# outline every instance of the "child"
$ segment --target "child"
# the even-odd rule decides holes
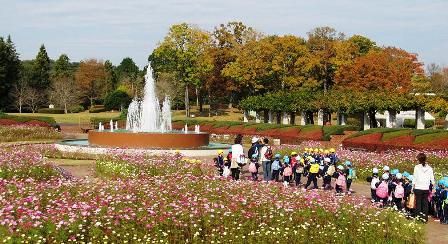
[[[443,224],[448,224],[448,182],[447,180],[443,180],[444,184],[443,182],[444,189],[441,190],[442,209],[442,211],[440,219],[440,223]]]
[[[258,160],[258,154],[256,153],[254,153],[251,158],[251,161],[249,167],[249,171],[251,174],[253,182],[258,180],[258,166],[257,168]]]
[[[347,175],[346,186],[347,193],[349,194],[351,193],[351,189],[350,188],[353,180],[356,179],[356,171],[353,169],[352,164],[350,161],[347,161],[345,162],[346,170],[345,174]]]
[[[337,194],[342,194],[344,193],[344,189],[346,186],[346,178],[344,172],[344,167],[341,165],[339,165],[335,174],[335,178],[337,179],[335,183],[335,189]]]
[[[442,207],[443,203],[442,196],[442,192],[444,189],[444,182],[443,180],[439,180],[436,188],[435,193],[432,198],[432,200],[435,206],[435,218],[440,220],[443,212],[443,208]]]
[[[373,168],[372,173],[372,178],[370,184],[371,182],[371,196],[372,202],[377,202],[379,201],[376,195],[376,191],[377,187],[376,184],[380,182],[379,177],[378,175],[379,171],[377,168]]]
[[[388,187],[389,174],[387,173],[383,173],[382,177],[382,181],[377,183],[376,186],[377,187],[376,192],[376,196],[378,197],[379,203],[380,201],[383,205],[384,207],[387,203],[387,202],[389,195],[389,185]]]
[[[275,180],[273,181],[278,182],[280,171],[280,170],[282,166],[280,159],[281,155],[280,154],[276,154],[275,156],[275,160],[272,163],[272,167],[271,165],[272,171],[272,180]]]
[[[215,167],[219,168],[218,169],[219,175],[221,176],[223,175],[224,165],[224,155],[223,157],[224,151],[222,150],[218,150],[218,156],[214,159],[215,163]]]
[[[312,157],[310,161],[311,165],[310,166],[308,179],[306,184],[305,189],[307,189],[310,185],[312,181],[313,183],[313,189],[318,189],[317,180],[317,178],[319,170],[319,165],[317,161],[313,158]]]
[[[393,200],[395,207],[396,205],[397,210],[401,211],[403,207],[402,206],[403,198],[404,200],[405,191],[402,180],[402,174],[400,173],[396,173],[395,175],[395,179],[393,183],[395,185],[394,188]]]
[[[303,158],[300,158],[297,162],[293,168],[294,175],[295,179],[295,185],[298,186],[301,184],[301,177],[304,171],[304,162],[305,162]]]
[[[334,164],[331,163],[331,159],[329,158],[325,158],[324,161],[326,164],[324,170],[323,185],[324,189],[327,190],[332,189],[331,184],[331,179],[335,171],[335,167]]]
[[[288,160],[285,160],[285,164],[283,172],[284,184],[285,187],[289,185],[291,179],[290,179],[292,175],[292,169],[290,164]]]
[[[228,151],[227,158],[226,156],[227,162],[226,161],[225,166],[230,168],[231,161],[232,157],[232,150],[231,147]]]

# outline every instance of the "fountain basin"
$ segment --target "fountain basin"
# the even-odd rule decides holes
[[[193,149],[203,147],[209,145],[209,133],[193,133],[171,132],[167,133],[145,132],[134,133],[127,131],[117,131],[113,132],[105,131],[89,131],[88,136],[89,145],[98,146],[129,148],[134,148],[151,149],[155,148],[160,149]]]

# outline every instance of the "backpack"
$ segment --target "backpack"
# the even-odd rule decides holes
[[[346,183],[346,179],[344,175],[345,174],[339,173],[339,175],[335,183],[340,186],[345,187]]]
[[[267,147],[266,151],[264,155],[265,158],[269,160],[272,160],[273,156],[273,153],[271,147],[267,146],[265,147]]]
[[[380,198],[387,198],[388,196],[388,185],[387,183],[383,181],[377,188],[376,191],[376,195]]]
[[[255,163],[251,162],[249,165],[249,172],[252,173],[257,173],[257,169]]]
[[[373,177],[371,181],[371,189],[376,190],[377,189],[376,185],[379,181],[380,180],[376,177]]]
[[[400,198],[404,198],[404,188],[401,183],[400,183],[396,185],[394,193],[395,198],[400,199]]]
[[[291,176],[292,175],[292,171],[291,167],[286,167],[284,170],[283,175],[286,176]]]
[[[346,178],[351,179],[356,179],[356,171],[354,169],[350,168],[349,170],[348,177]]]
[[[319,171],[319,166],[320,168],[319,164],[315,163],[316,164],[312,164],[309,171],[311,173],[318,173]]]

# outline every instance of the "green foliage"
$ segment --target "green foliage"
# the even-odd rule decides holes
[[[412,130],[408,129],[399,129],[401,130],[392,131],[385,133],[383,133],[382,140],[382,141],[386,141],[397,137],[408,135],[412,133]]]
[[[414,119],[405,119],[403,123],[403,127],[408,128],[416,128],[416,120]],[[430,128],[434,126],[435,121],[433,120],[425,120],[425,128]]]
[[[56,132],[53,128],[33,126],[34,127],[0,127],[0,142],[6,142],[29,141],[52,140],[60,139],[62,138],[61,133]]]
[[[74,105],[76,106],[71,106],[73,107],[69,108],[69,112],[72,113],[77,113],[82,112],[86,109],[81,105]]]
[[[63,114],[65,113],[64,109],[52,108],[40,108],[42,109],[38,109],[38,113],[51,114]]]
[[[344,131],[359,131],[360,129],[359,127],[355,126],[348,125],[342,126],[337,125],[333,125],[331,126],[323,126],[323,131],[324,135],[323,136],[323,140],[328,141],[331,139],[331,135],[343,135],[344,133]]]
[[[30,80],[30,85],[34,88],[38,89],[38,90],[42,91],[48,88],[49,88],[50,84],[51,84],[50,79],[50,58],[49,58],[44,45],[42,44],[36,57],[33,64],[33,76],[31,82]]]
[[[3,39],[3,37],[0,37],[0,99],[0,109],[6,109],[11,102],[9,98],[9,94],[13,87],[19,79],[20,67],[20,62],[19,57],[16,51],[15,46],[10,37],[8,36],[6,40]]]
[[[433,130],[437,132],[431,133],[421,134],[417,136],[416,137],[414,141],[415,144],[418,144],[432,141],[444,139],[442,140],[448,140],[448,132],[443,130]]]
[[[117,110],[121,110],[128,107],[132,100],[132,98],[125,92],[120,90],[116,90],[107,94],[104,100],[104,105],[107,110],[113,110],[113,109]]]

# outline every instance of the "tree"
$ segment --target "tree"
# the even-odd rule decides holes
[[[139,93],[138,92],[141,87],[141,81],[139,78],[139,69],[138,67],[132,59],[128,57],[126,57],[121,61],[120,65],[117,66],[116,71],[119,82],[121,83],[129,86],[131,91],[130,91],[132,96],[134,96]]]
[[[124,108],[127,108],[131,102],[132,99],[126,92],[118,90],[115,90],[115,91],[108,93],[105,98],[104,103],[104,105],[108,111],[109,110],[115,109],[120,111]]]
[[[19,79],[20,69],[20,61],[18,55],[16,51],[15,46],[9,35],[5,41],[2,36],[0,39],[0,98],[0,109],[6,109],[11,102],[9,97],[11,90]]]
[[[15,109],[17,109],[21,114],[25,103],[27,89],[29,89],[29,83],[32,78],[32,64],[29,62],[22,62],[20,66],[20,77],[16,84],[14,84],[13,89],[11,94],[13,99],[13,103],[12,103]]]
[[[81,62],[79,67],[75,74],[75,83],[81,91],[81,98],[89,100],[90,106],[94,105],[94,100],[104,96],[105,94],[106,81],[108,77],[104,64],[100,61],[93,59],[88,59]]]
[[[153,69],[156,74],[160,72],[172,72],[176,75],[177,79],[184,88],[185,92],[185,100],[186,116],[190,117],[189,94],[189,90],[190,86],[199,86],[206,73],[210,72],[212,68],[210,63],[205,62],[205,53],[210,43],[210,34],[197,28],[191,26],[185,23],[171,26],[170,31],[163,41],[153,52],[149,58]]]
[[[348,41],[356,45],[358,49],[359,56],[366,55],[370,50],[374,50],[378,49],[375,42],[366,37],[359,35],[354,35],[348,39]]]
[[[49,88],[51,83],[50,78],[50,58],[49,58],[44,45],[42,44],[36,57],[33,64],[33,78],[30,83],[31,86],[44,94],[45,90]]]
[[[427,66],[428,73],[428,77],[429,81],[431,84],[431,89],[434,93],[441,94],[448,93],[448,67],[443,68],[443,69],[439,66],[433,63],[432,63]]]
[[[325,92],[333,85],[334,77],[337,67],[334,62],[338,59],[336,58],[337,54],[335,44],[344,40],[345,37],[343,33],[339,33],[334,29],[330,27],[318,27],[308,32],[308,39],[307,44],[309,49],[311,53],[310,66],[310,74],[318,83],[322,84],[322,88]]]
[[[370,52],[364,56],[356,58],[353,63],[342,67],[335,79],[335,84],[342,89],[350,89],[356,91],[382,91],[409,92],[412,87],[412,79],[417,76],[422,76],[423,74],[422,64],[418,62],[415,54],[411,54],[403,50],[395,48],[386,48],[379,51]]]
[[[110,60],[106,60],[104,64],[106,72],[107,72],[107,77],[108,77],[106,81],[106,91],[109,92],[114,90],[117,89],[118,85],[118,79],[116,69]]]
[[[79,102],[79,92],[75,84],[74,79],[74,72],[68,56],[63,53],[55,62],[52,69],[51,76],[52,83],[50,91],[50,100],[55,103],[59,107],[64,108],[64,112],[67,113],[69,108],[75,105]]]
[[[32,87],[29,85],[27,85],[24,90],[24,100],[23,102],[26,107],[31,110],[32,113],[35,113],[37,111],[44,100],[45,99],[43,94],[38,90],[36,88]]]

